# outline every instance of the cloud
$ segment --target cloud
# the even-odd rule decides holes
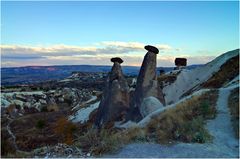
[[[41,46],[12,45],[0,45],[1,49],[2,67],[24,66],[29,65],[78,65],[82,64],[105,65],[112,65],[110,58],[118,56],[124,59],[123,65],[140,66],[146,52],[143,47],[147,44],[136,42],[130,42],[108,41],[104,42],[97,43],[90,46],[76,46],[59,44],[45,47]],[[158,55],[158,66],[174,66],[174,61],[175,57],[184,57],[188,58],[188,64],[195,64],[204,63],[208,62],[214,58],[213,56],[190,56],[186,54],[185,55],[179,52],[178,49],[173,47],[166,44],[152,44],[155,46],[161,51]]]
[[[30,58],[35,57],[35,58],[39,57],[40,58],[44,56],[64,56],[85,55],[90,55],[111,54],[127,54],[135,52],[144,51],[144,48],[145,44],[136,42],[113,42],[109,41],[111,42],[105,42],[97,43],[97,46],[88,47],[80,46],[62,45],[64,44],[50,46],[46,47],[36,46],[12,45],[1,45],[2,58],[3,57],[10,58],[14,58],[14,57],[18,58],[21,57],[26,58],[29,56]],[[171,49],[171,47],[167,45],[160,44],[156,44],[156,45],[159,49],[160,50],[167,50]]]

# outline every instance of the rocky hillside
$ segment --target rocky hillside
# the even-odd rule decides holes
[[[239,107],[239,95],[237,95],[239,88],[239,49],[227,52],[207,64],[191,69],[182,66],[157,75],[156,58],[158,54],[158,49],[152,46],[145,46],[147,52],[143,60],[138,76],[127,76],[122,69],[122,58],[112,58],[113,66],[108,74],[100,72],[74,72],[66,78],[52,82],[48,82],[12,88],[3,88],[1,94],[1,119],[2,131],[1,142],[2,146],[1,157],[98,157],[104,155],[104,157],[227,157],[238,157],[238,150],[237,135],[231,134],[237,130],[239,116],[236,112]],[[107,154],[116,150],[123,147],[120,152],[113,155]],[[205,152],[201,155],[198,151]],[[141,148],[141,153],[137,148]],[[137,144],[127,145],[131,143]]]

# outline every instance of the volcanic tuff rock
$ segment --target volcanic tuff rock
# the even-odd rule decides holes
[[[131,100],[131,111],[129,117],[133,120],[138,120],[142,118],[146,114],[141,114],[139,110],[141,107],[142,103],[144,99],[151,96],[157,98],[164,105],[165,105],[165,101],[161,90],[158,84],[156,73],[156,59],[158,52],[159,52],[157,48],[149,45],[144,47],[146,48],[144,49],[148,50],[148,51],[144,58],[140,71],[139,75],[138,75],[136,88],[132,99]]]
[[[150,97],[144,98],[141,105],[140,110],[141,115],[144,117],[156,110],[160,108],[164,108],[163,107],[162,103],[156,98],[151,96]]]
[[[110,60],[114,63],[110,73],[109,74],[107,78],[105,83],[105,87],[102,98],[100,103],[96,120],[95,124],[98,126],[102,126],[102,125],[112,121],[121,120],[124,118],[129,108],[129,88],[126,80],[122,72],[121,66],[120,63],[123,63],[122,59],[118,58],[113,58]]]

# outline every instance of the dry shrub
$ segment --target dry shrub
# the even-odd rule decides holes
[[[232,90],[230,95],[228,99],[228,105],[230,110],[231,116],[231,120],[234,131],[236,138],[239,138],[239,105],[240,107],[239,102],[239,88],[234,88],[236,89]]]
[[[64,139],[64,143],[65,143],[69,145],[73,144],[73,134],[76,129],[77,129],[76,125],[71,122],[65,117],[61,117],[56,121],[56,125],[54,130],[56,134],[61,135]]]
[[[116,149],[118,146],[121,140],[121,137],[117,135],[119,134],[117,133],[111,132],[110,130],[104,129],[99,130],[95,129],[91,128],[93,129],[89,129],[84,135],[80,136],[75,144],[79,147],[85,152],[89,152],[96,155],[100,155],[106,152],[110,152]]]

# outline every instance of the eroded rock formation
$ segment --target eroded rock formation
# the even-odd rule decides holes
[[[159,108],[166,104],[161,90],[158,84],[156,72],[156,60],[158,52],[159,52],[157,48],[153,46],[148,45],[144,48],[148,51],[144,58],[137,80],[137,83],[135,91],[131,100],[131,110],[128,117],[132,120],[138,121],[139,120],[150,112],[147,112],[149,110],[153,110],[157,109],[156,104],[153,109],[148,107],[150,105],[146,106],[148,110],[145,110],[144,107],[143,103],[144,99],[146,102],[145,98],[152,97],[153,97],[160,101]]]
[[[109,122],[124,120],[124,119],[129,108],[129,88],[126,80],[122,72],[121,66],[120,64],[124,61],[120,58],[116,57],[117,58],[113,58],[110,60],[114,63],[110,73],[109,74],[106,80],[105,87],[102,98],[100,103],[96,120],[95,124],[99,127]]]

